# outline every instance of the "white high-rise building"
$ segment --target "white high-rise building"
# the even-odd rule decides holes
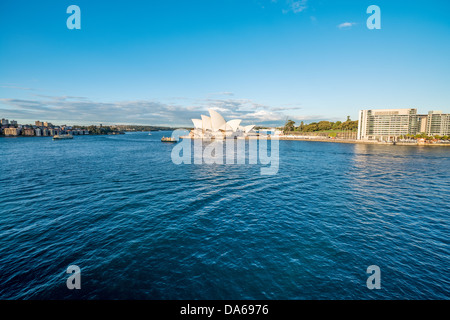
[[[359,115],[358,131],[357,140],[368,140],[391,141],[402,135],[413,134],[417,133],[418,122],[417,109],[381,109],[377,110],[360,110]]]
[[[426,130],[427,134],[431,136],[438,135],[449,135],[450,133],[450,114],[443,114],[442,111],[430,111],[428,114],[426,124]]]
[[[361,110],[359,113],[359,118],[357,140],[395,141],[398,137],[406,135],[414,135],[424,133],[429,136],[442,135],[450,135],[450,114],[444,114],[440,111],[432,111],[427,115],[417,114],[417,109],[409,108],[411,109],[393,109]]]

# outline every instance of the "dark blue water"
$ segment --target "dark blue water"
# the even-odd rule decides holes
[[[110,136],[75,137],[72,141],[53,141],[48,138],[0,138],[0,299],[446,299],[450,298],[450,281],[448,275],[450,262],[449,235],[450,148],[385,146],[289,141],[280,141],[280,168],[275,176],[261,176],[259,165],[174,165],[171,160],[172,145],[160,143],[162,132],[149,136],[145,133]],[[372,264],[381,268],[381,290],[370,290],[366,287],[367,269]],[[81,290],[67,290],[68,265],[78,265],[81,269]]]

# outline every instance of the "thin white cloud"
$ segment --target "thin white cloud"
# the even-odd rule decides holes
[[[308,0],[287,0],[287,9],[283,9],[283,13],[293,12],[294,13],[299,13],[307,9],[309,7],[307,6]]]
[[[97,102],[84,97],[35,95],[30,99],[0,99],[0,113],[8,118],[17,120],[26,119],[43,120],[58,124],[83,124],[92,123],[157,125],[166,126],[192,126],[190,119],[199,118],[201,114],[208,114],[208,109],[215,109],[227,119],[241,118],[245,124],[266,124],[281,125],[286,117],[285,113],[300,108],[289,106],[270,106],[261,104],[249,99],[236,99],[231,97],[223,98],[219,96],[215,98],[209,97],[192,101],[187,100],[167,103],[156,101],[141,100],[106,102]]]
[[[338,25],[339,30],[340,29],[346,29],[350,28],[355,25],[357,24],[354,22],[345,22]]]
[[[298,13],[304,11],[306,8],[307,10],[307,0],[301,0],[297,1],[293,1],[291,5],[291,8],[294,13]]]
[[[310,0],[255,0],[258,5],[263,9],[267,7],[277,7],[281,10],[283,14],[287,14],[291,12],[295,14],[305,11],[308,7],[308,1]]]
[[[8,85],[1,85],[0,88],[9,89],[25,90],[33,90],[33,89],[25,87],[16,86]]]
[[[209,96],[234,96],[234,93],[233,92],[229,92],[225,91],[226,92],[222,92],[210,93]]]

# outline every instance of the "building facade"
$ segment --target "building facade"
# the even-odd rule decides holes
[[[440,111],[432,111],[427,115],[423,115],[417,114],[417,109],[409,108],[411,109],[393,109],[361,110],[359,113],[359,118],[357,140],[364,140],[389,141],[396,141],[400,136],[413,135],[424,133],[429,136],[442,135],[450,135],[450,114],[444,114]]]
[[[412,134],[416,134],[419,124],[418,122],[417,109],[382,109],[378,110],[360,110],[359,115],[358,131],[357,140],[368,140],[391,141],[402,135]]]
[[[425,131],[429,136],[440,135],[448,135],[450,131],[450,114],[443,114],[442,111],[430,111],[428,114],[426,124],[426,131]]]
[[[34,136],[35,134],[35,130],[32,128],[26,128],[22,130],[22,135],[27,136]]]
[[[60,126],[56,126],[49,122],[35,121],[35,125],[19,125],[17,121],[2,118],[0,121],[0,135],[11,136],[16,136],[20,135],[25,136],[29,136],[44,137],[57,135],[63,133],[68,133],[76,135],[88,135],[90,134],[89,130],[85,129],[73,129],[72,126],[66,126],[66,124],[63,128]]]
[[[5,136],[18,136],[20,134],[20,130],[16,128],[5,128],[4,131]]]

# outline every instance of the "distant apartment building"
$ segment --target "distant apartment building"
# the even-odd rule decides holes
[[[379,110],[361,110],[359,113],[359,119],[357,140],[381,140],[390,141],[395,139],[399,136],[409,134],[416,134],[418,125],[417,109],[381,109]]]
[[[450,132],[450,114],[443,114],[442,111],[430,111],[428,114],[426,124],[426,133],[431,136],[438,135],[448,135]]]
[[[43,121],[45,122],[39,121],[35,121],[35,126],[40,127],[53,127],[53,124],[49,122]]]
[[[427,131],[427,126],[428,116],[426,115],[418,115],[418,133],[426,133]]]
[[[24,128],[22,132],[22,135],[27,136],[34,136],[35,134],[35,130],[32,128]]]
[[[406,135],[415,135],[420,133],[424,133],[430,136],[437,135],[446,135],[450,134],[449,124],[450,116],[439,111],[432,111],[427,115],[423,115],[417,114],[417,109],[409,108],[411,109],[393,109],[361,110],[359,113],[359,118],[357,140],[395,141],[398,137]]]
[[[20,134],[20,130],[16,128],[5,128],[4,131],[4,135],[7,136],[18,136]]]
[[[25,136],[53,136],[64,133],[69,133],[73,135],[88,135],[90,134],[89,130],[83,129],[74,128],[71,126],[63,125],[65,126],[56,126],[49,122],[35,121],[35,125],[19,125],[16,120],[1,119],[0,130],[0,135],[11,136],[16,136],[20,135]]]

